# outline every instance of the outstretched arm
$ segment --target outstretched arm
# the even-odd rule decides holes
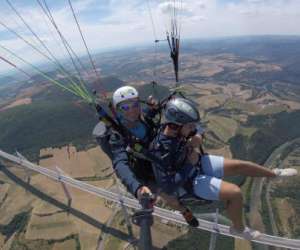
[[[137,192],[139,188],[143,186],[137,179],[130,167],[129,164],[128,154],[126,150],[126,144],[122,136],[116,133],[113,133],[110,138],[109,142],[111,146],[113,167],[118,177],[126,187],[130,193],[132,193],[136,198],[137,196]]]

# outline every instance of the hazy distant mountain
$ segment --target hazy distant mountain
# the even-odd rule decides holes
[[[186,65],[191,65],[189,56],[193,54],[193,64],[197,58],[200,60],[206,56],[212,56],[224,54],[231,54],[236,57],[234,62],[248,60],[252,60],[258,63],[270,63],[279,65],[284,70],[276,72],[266,72],[248,71],[240,75],[244,82],[255,84],[259,82],[278,81],[287,82],[298,85],[300,77],[300,36],[248,36],[246,37],[240,37],[213,39],[183,40],[181,44],[180,59],[180,75],[182,76],[182,70],[186,72],[185,77],[180,78],[184,81],[190,79],[198,79],[209,80],[214,79],[239,82],[239,75],[230,75],[231,71],[226,70],[213,77],[204,77],[199,74],[191,77],[190,70]],[[158,81],[166,83],[174,82],[173,70],[168,48],[166,43],[159,43],[155,54],[154,46],[148,46],[137,48],[129,48],[113,52],[108,52],[96,55],[97,63],[100,67],[104,75],[115,75],[126,81],[138,80],[142,79],[150,82],[155,74]]]
[[[115,77],[109,76],[110,77],[106,77],[102,78],[99,82],[98,80],[93,82],[91,85],[91,87],[99,93],[100,93],[103,91],[109,92],[113,91],[118,88],[123,86],[124,84],[125,83],[121,80]]]
[[[261,74],[261,80],[274,80],[285,81],[296,84],[300,84],[300,36],[254,36],[252,37],[239,37],[209,40],[199,40],[187,41],[186,43],[182,43],[183,45],[182,51],[193,53],[197,52],[201,55],[215,55],[223,53],[231,53],[240,57],[243,59],[251,59],[263,62],[275,63],[282,66],[283,70],[279,72],[274,72],[270,75],[266,74]]]
[[[7,86],[8,85],[16,81],[16,80],[17,79],[12,76],[0,76],[0,89]]]
[[[298,57],[299,61],[300,49],[300,36],[250,36],[248,37],[238,37],[217,39],[197,40],[190,40],[182,43],[182,50],[185,51],[185,50],[198,51],[205,54],[233,53],[246,58],[258,59],[274,61],[283,63],[289,61]]]

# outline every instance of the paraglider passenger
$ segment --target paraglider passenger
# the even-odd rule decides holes
[[[229,159],[219,156],[199,153],[199,148],[202,142],[202,137],[195,132],[197,124],[200,120],[199,113],[194,103],[184,98],[176,98],[169,101],[166,106],[164,112],[164,123],[160,131],[153,142],[153,152],[157,157],[161,157],[163,161],[161,165],[154,163],[154,172],[158,185],[163,193],[180,198],[181,192],[183,190],[203,199],[210,200],[219,200],[224,201],[227,205],[227,213],[232,222],[230,230],[232,234],[237,234],[249,240],[254,239],[260,236],[260,232],[249,228],[244,225],[242,218],[243,199],[241,189],[236,185],[223,180],[222,177],[239,175],[255,177],[265,177],[269,178],[286,177],[297,175],[297,169],[276,169],[270,170],[254,163],[247,161]]]

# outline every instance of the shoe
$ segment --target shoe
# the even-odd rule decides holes
[[[243,231],[241,232],[240,232],[234,228],[232,227],[230,227],[229,232],[233,235],[239,236],[245,238],[243,239],[250,240],[248,241],[254,240],[258,238],[262,235],[259,231],[252,229],[248,228],[250,227],[245,227]]]
[[[298,173],[297,169],[292,168],[288,168],[282,169],[277,168],[273,169],[273,171],[276,175],[276,177],[289,177],[296,176]]]
[[[199,225],[199,223],[197,219],[189,209],[186,209],[185,211],[181,213],[184,218],[189,225],[193,227],[198,227]]]

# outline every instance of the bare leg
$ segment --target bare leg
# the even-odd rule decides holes
[[[252,162],[232,159],[224,159],[224,176],[230,176],[241,175],[255,177],[276,177],[276,174],[272,171],[267,168],[261,166]]]
[[[233,226],[237,231],[242,232],[244,229],[244,225],[242,217],[243,199],[242,194],[240,188],[236,185],[228,182],[222,181],[221,186],[220,194],[219,195],[221,200],[227,203],[227,211],[228,215],[232,222]]]

